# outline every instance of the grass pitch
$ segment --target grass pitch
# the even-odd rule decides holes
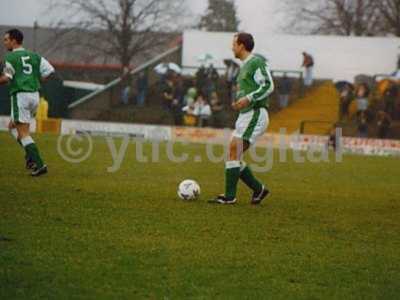
[[[382,158],[346,155],[342,163],[276,163],[270,172],[258,176],[270,186],[273,195],[260,207],[249,206],[250,193],[240,184],[238,205],[223,207],[207,204],[207,200],[223,190],[223,165],[204,162],[170,163],[161,150],[159,163],[138,163],[135,159],[135,147],[130,145],[120,170],[114,174],[106,171],[113,164],[107,144],[102,138],[95,139],[93,155],[86,161],[79,164],[69,164],[57,154],[57,137],[49,135],[35,136],[49,167],[50,174],[40,178],[30,178],[24,169],[21,149],[6,133],[0,133],[0,299],[276,299],[399,299],[400,293],[400,160],[396,158]],[[197,180],[202,188],[201,200],[185,203],[177,198],[176,189],[179,182],[187,177]],[[177,145],[175,151],[204,156],[205,147],[201,145]],[[145,153],[151,152],[151,145],[145,145]]]

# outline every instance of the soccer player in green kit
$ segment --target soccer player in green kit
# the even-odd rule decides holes
[[[38,148],[30,135],[30,125],[31,119],[35,116],[39,101],[40,80],[44,80],[54,72],[54,69],[47,60],[37,54],[27,50],[22,47],[23,39],[23,33],[17,29],[12,29],[7,31],[4,37],[4,44],[8,52],[5,57],[5,64],[3,73],[0,77],[0,84],[9,84],[9,88],[11,100],[11,119],[9,127],[11,133],[25,150],[27,163],[27,168],[32,169],[31,176],[39,176],[47,173],[47,167],[44,163],[40,155]]]
[[[259,136],[263,135],[267,128],[269,123],[268,110],[268,96],[273,92],[274,88],[273,80],[267,65],[267,61],[260,55],[252,54],[254,47],[254,40],[252,35],[247,33],[239,33],[234,36],[232,50],[236,58],[242,60],[242,65],[237,79],[238,89],[236,100],[231,106],[234,110],[240,113],[235,125],[235,130],[229,148],[229,156],[225,166],[225,194],[221,195],[210,201],[211,203],[226,204],[234,204],[236,200],[237,184],[240,179],[254,192],[250,203],[256,205],[261,203],[269,194],[267,187],[257,180],[249,167],[241,159],[244,152],[253,144]]]

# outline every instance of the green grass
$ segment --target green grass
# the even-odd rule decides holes
[[[51,172],[42,178],[30,178],[23,167],[22,152],[8,134],[0,133],[0,299],[275,299],[399,299],[400,293],[400,160],[396,158],[345,156],[343,163],[276,163],[270,172],[258,175],[270,186],[273,195],[260,208],[248,205],[250,193],[240,184],[238,205],[223,207],[208,204],[207,200],[223,190],[223,164],[205,163],[170,164],[161,150],[160,163],[139,163],[135,161],[135,147],[131,145],[120,170],[114,174],[106,171],[113,164],[106,142],[101,138],[95,139],[93,156],[81,164],[66,163],[57,153],[57,137],[49,135],[35,136]],[[186,178],[196,179],[202,187],[201,199],[190,203],[179,200],[176,195],[177,183]],[[176,145],[176,153],[186,151],[192,155],[204,154],[206,147],[199,145]],[[145,145],[146,153],[151,152],[150,145]]]

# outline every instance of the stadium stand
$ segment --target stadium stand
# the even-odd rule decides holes
[[[121,74],[121,67],[115,57],[102,57],[88,54],[84,47],[77,45],[66,48],[60,46],[78,34],[85,36],[85,32],[71,32],[60,37],[58,29],[22,27],[26,37],[26,47],[40,52],[47,56],[57,70],[59,78],[43,85],[43,95],[49,103],[49,117],[152,124],[178,125],[174,116],[168,113],[162,108],[161,91],[163,77],[153,72],[155,65],[165,62],[171,62],[182,66],[182,34],[170,34],[169,42],[136,57],[132,63],[138,71],[147,70],[148,77],[148,92],[145,107],[135,106],[136,90],[131,88],[127,105],[121,105],[121,95],[124,88],[133,86],[139,72],[134,72],[131,77],[111,85],[101,92],[95,93],[95,97],[86,97],[91,91],[64,85],[64,81],[82,81],[103,84],[110,83]],[[341,95],[343,86],[339,85],[336,90],[331,81],[317,81],[312,88],[305,90],[302,79],[302,73],[295,70],[273,70],[275,84],[279,87],[283,75],[288,74],[292,84],[289,100],[289,105],[286,109],[279,106],[279,89],[271,96],[270,105],[271,119],[270,132],[279,132],[280,128],[287,128],[288,133],[299,131],[309,134],[328,134],[334,125],[342,127],[345,135],[352,136],[360,136],[360,128],[364,128],[368,137],[400,137],[400,114],[399,83],[396,78],[381,74],[374,78],[361,75],[356,77],[353,83],[349,83],[354,90],[347,100],[345,116]],[[213,84],[224,109],[223,123],[227,127],[232,127],[236,118],[235,113],[229,109],[231,97],[226,87],[226,78],[222,75],[223,70],[218,69],[219,77]],[[371,91],[368,96],[368,108],[365,115],[366,127],[360,121],[355,91],[361,83],[366,83]],[[191,83],[196,82],[194,74],[181,76],[183,95],[191,87]],[[0,114],[8,114],[10,109],[8,101],[0,101]],[[0,97],[8,98],[6,88],[0,87]],[[0,26],[0,30],[5,31],[8,27]],[[4,49],[0,48],[0,55],[4,54]],[[75,102],[79,99],[84,99],[80,104]]]
[[[338,113],[338,95],[331,81],[326,81],[306,94],[304,98],[300,99],[295,103],[287,108],[273,115],[272,116],[269,131],[275,133],[279,133],[281,128],[286,128],[287,133],[292,133],[300,130],[302,122],[307,121],[307,133],[312,134],[324,134],[328,133],[333,124],[337,121]]]

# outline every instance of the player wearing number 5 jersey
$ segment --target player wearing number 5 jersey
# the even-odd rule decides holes
[[[38,148],[30,135],[29,129],[31,120],[35,116],[39,101],[39,92],[41,85],[41,81],[50,76],[54,71],[54,69],[47,60],[35,53],[27,50],[22,47],[23,39],[23,33],[17,29],[13,29],[6,32],[4,39],[4,45],[9,52],[5,55],[3,73],[0,77],[0,84],[9,84],[9,90],[11,101],[11,120],[9,125],[9,129],[11,133],[25,150],[26,156],[25,155],[27,168],[32,169],[31,176],[38,176],[47,173],[47,167],[44,163],[40,155]]]

